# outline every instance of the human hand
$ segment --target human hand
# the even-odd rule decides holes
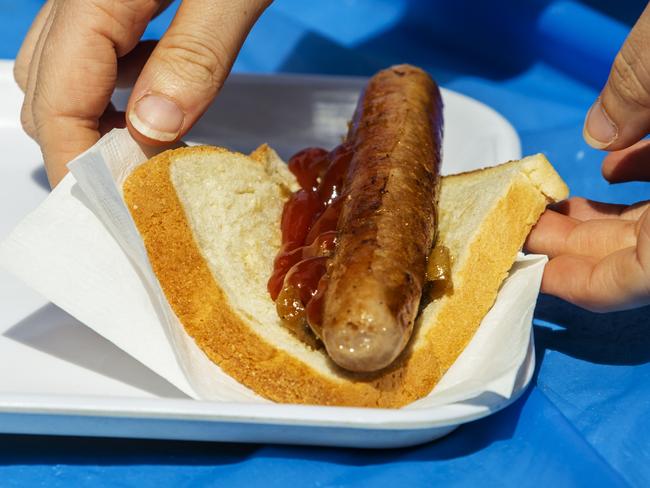
[[[641,202],[631,206],[608,204],[573,198],[556,206],[544,214],[528,238],[527,247],[528,251],[548,254],[550,258],[544,273],[542,291],[565,299],[590,310],[599,311],[620,310],[650,304],[650,202]],[[611,151],[604,159],[602,167],[603,176],[612,183],[637,180],[650,182],[650,140],[639,141],[650,132],[650,20],[650,7],[646,7],[615,60],[607,83],[600,96],[588,112],[583,132],[585,140],[595,148]]]
[[[528,238],[526,248],[531,252],[547,254],[550,259],[544,271],[541,291],[564,299],[589,310],[602,312],[627,309],[650,304],[650,203],[644,202],[629,206],[595,202],[580,198],[572,198],[555,206],[544,213]]]
[[[126,123],[133,137],[145,143],[158,145],[179,140],[205,111],[220,89],[245,38],[257,19],[272,0],[183,0],[166,33],[158,43],[139,41],[149,21],[169,4],[172,0],[47,0],[31,26],[16,59],[14,77],[25,94],[21,117],[24,129],[41,147],[50,184],[54,187],[67,172],[65,164],[95,143],[104,132],[125,123],[123,114],[117,113],[109,102],[116,86],[134,86],[126,111]]]

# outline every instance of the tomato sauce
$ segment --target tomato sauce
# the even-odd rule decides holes
[[[328,281],[327,270],[337,243],[337,226],[344,199],[342,188],[352,156],[350,145],[342,144],[330,152],[319,148],[308,148],[297,153],[289,161],[288,166],[302,188],[294,192],[285,204],[281,220],[282,246],[274,262],[273,273],[268,282],[268,290],[285,325],[301,339],[311,345],[315,344],[313,336],[319,337],[322,318],[323,299]]]

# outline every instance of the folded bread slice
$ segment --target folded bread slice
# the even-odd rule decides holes
[[[335,365],[322,349],[308,347],[283,327],[266,287],[281,240],[280,219],[285,200],[297,186],[295,179],[273,150],[264,145],[249,156],[219,148],[203,146],[165,151],[137,168],[124,183],[124,198],[143,239],[154,270],[177,317],[207,356],[228,374],[262,396],[278,402],[375,407],[400,407],[428,394],[466,346],[494,302],[500,286],[530,230],[548,203],[566,198],[567,187],[542,154],[493,167],[443,178],[440,192],[438,243],[449,248],[452,259],[453,290],[423,307],[408,347],[393,365],[372,376],[348,373]]]

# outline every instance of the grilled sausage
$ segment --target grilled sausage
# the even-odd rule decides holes
[[[370,80],[358,104],[348,135],[354,153],[343,189],[345,201],[338,223],[339,240],[329,272],[329,284],[324,296],[322,338],[329,355],[337,364],[352,371],[369,372],[384,368],[397,358],[406,345],[412,333],[425,279],[426,260],[435,236],[436,215],[442,131],[442,103],[437,84],[423,71],[410,65],[398,65],[379,72]]]

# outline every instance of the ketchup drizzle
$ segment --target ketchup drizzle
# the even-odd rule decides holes
[[[278,310],[280,314],[280,304],[278,298],[281,294],[299,298],[302,306],[294,307],[288,315],[292,317],[299,316],[299,320],[307,323],[313,332],[319,337],[322,318],[323,298],[328,282],[327,270],[337,242],[337,226],[344,199],[341,193],[343,184],[352,156],[351,145],[344,143],[330,152],[320,148],[308,148],[296,153],[289,161],[288,166],[302,188],[293,193],[284,206],[281,222],[282,246],[274,262],[273,272],[268,282],[268,290],[273,300],[278,302]],[[296,330],[296,324],[292,324],[291,329]],[[285,307],[287,300],[282,301]]]

